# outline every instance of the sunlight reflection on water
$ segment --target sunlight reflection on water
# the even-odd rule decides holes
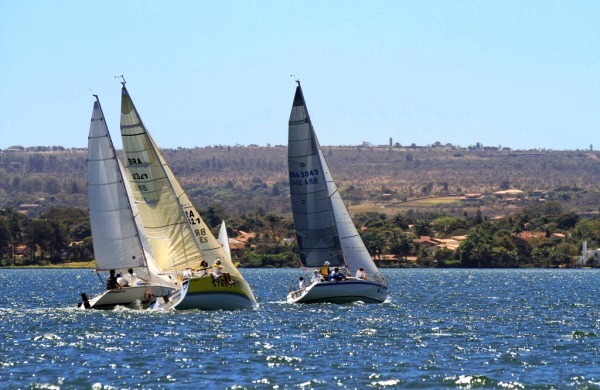
[[[260,309],[234,312],[149,312],[119,308],[113,311],[85,311],[74,308],[81,292],[96,293],[102,289],[100,282],[89,270],[0,270],[0,282],[4,302],[0,309],[3,332],[1,347],[0,386],[73,388],[86,387],[166,388],[204,383],[219,388],[254,388],[275,387],[324,388],[334,386],[345,388],[377,387],[446,388],[492,387],[498,388],[599,386],[600,370],[594,365],[600,358],[598,343],[600,306],[598,302],[600,271],[587,270],[383,270],[391,284],[389,301],[380,305],[351,304],[290,305],[284,302],[288,283],[298,271],[242,269],[260,303]]]

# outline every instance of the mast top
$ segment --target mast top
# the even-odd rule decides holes
[[[120,80],[120,81],[124,88],[125,87],[126,81],[123,75],[117,75],[119,76],[115,76],[115,78]]]

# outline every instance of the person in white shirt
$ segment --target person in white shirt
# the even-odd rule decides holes
[[[232,285],[235,283],[232,279],[230,274],[226,272],[223,272],[224,267],[221,264],[221,260],[217,259],[213,264],[211,275],[215,281],[222,277],[228,284]]]
[[[299,280],[299,290],[304,291],[304,290],[306,287],[306,286],[305,282],[304,277],[300,277]]]
[[[221,263],[220,259],[217,259],[213,264],[212,268],[211,275],[215,280],[219,279],[222,275],[222,271],[223,267],[221,264]]]
[[[366,271],[365,273],[364,268],[361,267],[356,273],[355,277],[358,279],[365,280],[369,279],[367,277]]]
[[[184,280],[187,280],[192,278],[193,273],[191,268],[187,268],[182,272],[182,276]]]
[[[129,286],[135,286],[139,284],[140,282],[136,274],[134,273],[132,268],[130,268],[129,270],[128,268],[128,273],[124,278],[127,282]]]
[[[120,287],[129,287],[129,285],[127,281],[126,282],[125,277],[124,279],[120,273],[118,274],[117,275],[117,283],[118,283]]]
[[[205,260],[202,260],[200,264],[200,267],[197,272],[200,277],[204,276],[208,276],[209,273],[208,270],[209,269],[208,264]]]
[[[318,270],[315,270],[311,279],[311,282],[312,284],[320,282],[322,279],[322,278]]]

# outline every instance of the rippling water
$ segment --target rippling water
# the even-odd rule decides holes
[[[350,304],[288,305],[285,298],[290,280],[300,275],[296,269],[241,269],[254,290],[260,305],[257,310],[232,312],[149,312],[120,309],[111,312],[75,310],[80,293],[86,291],[90,296],[101,291],[102,284],[90,270],[0,270],[1,303],[0,388],[152,388],[199,387],[204,384],[210,388],[464,388],[600,389],[600,270],[382,270],[391,283],[389,302],[380,305]]]

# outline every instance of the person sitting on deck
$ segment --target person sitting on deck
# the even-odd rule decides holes
[[[106,289],[109,290],[116,289],[120,289],[121,287],[117,281],[117,278],[115,274],[115,270],[111,269],[109,272],[109,276],[107,279]]]
[[[134,273],[132,268],[130,268],[129,267],[128,272],[124,277],[124,278],[127,282],[129,286],[136,286],[142,283],[141,282],[141,281],[135,273]]]
[[[234,283],[231,279],[231,277],[229,273],[222,272],[224,267],[221,265],[221,261],[222,260],[218,259],[213,263],[213,267],[211,273],[211,274],[214,280],[217,280],[222,277],[228,284],[232,284]]]
[[[323,265],[320,270],[320,273],[323,279],[327,281],[328,280],[329,280],[331,272],[330,271],[329,267],[330,263],[329,261],[325,261]]]
[[[334,271],[330,276],[330,280],[340,281],[342,280],[346,280],[346,277],[344,273],[342,272],[340,272],[339,268],[335,267]]]
[[[361,267],[356,273],[355,277],[357,278],[355,279],[368,280],[368,278],[366,272],[365,273],[364,268]]]
[[[197,271],[198,276],[202,277],[204,276],[208,276],[209,272],[208,271],[208,262],[207,264],[206,260],[202,260],[199,268]]]
[[[122,273],[118,273],[116,276],[118,285],[122,288],[123,287],[129,287],[129,283],[127,281],[121,274]]]
[[[314,270],[313,276],[312,276],[311,280],[311,284],[313,284],[318,283],[322,281],[322,279],[321,275],[318,270]]]

